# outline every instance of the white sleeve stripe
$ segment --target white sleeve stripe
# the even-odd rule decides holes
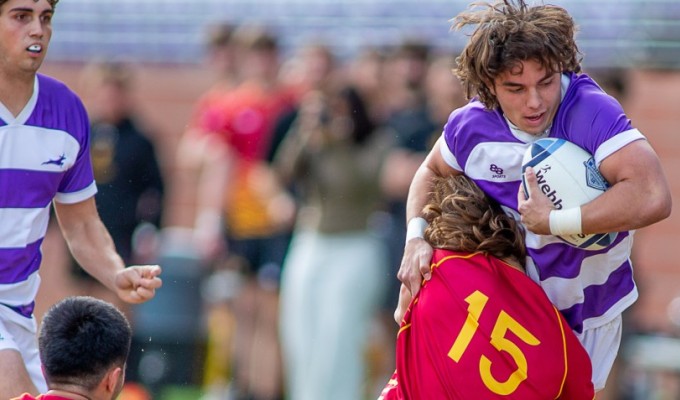
[[[57,193],[54,198],[54,200],[60,203],[69,204],[73,204],[87,199],[95,195],[97,191],[96,183],[93,181],[90,185],[80,191],[68,193]]]
[[[571,278],[550,277],[540,283],[547,293],[556,293],[571,294],[571,296],[565,295],[557,299],[552,299],[556,307],[561,310],[567,309],[576,304],[583,302],[583,288],[593,285],[600,285],[604,284],[612,273],[628,260],[628,256],[632,245],[632,235],[629,235],[606,253],[595,255],[584,259],[581,266],[581,272],[577,277]]]
[[[463,168],[459,165],[455,157],[448,147],[444,135],[442,135],[440,139],[440,152],[443,158],[448,165],[455,170],[463,172]]]
[[[599,166],[604,159],[633,141],[645,139],[644,135],[637,129],[632,129],[618,134],[603,143],[596,151],[594,157],[597,165]]]
[[[5,249],[22,248],[41,239],[45,236],[47,230],[49,218],[49,206],[41,208],[0,208],[0,221],[4,222],[0,227],[0,248]]]

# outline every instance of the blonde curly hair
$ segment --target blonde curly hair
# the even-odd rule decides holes
[[[472,3],[468,10],[461,13],[451,20],[453,30],[460,30],[469,25],[476,26],[470,36],[470,40],[456,60],[457,66],[454,71],[463,84],[466,96],[469,100],[476,95],[488,110],[498,107],[498,102],[490,89],[499,74],[520,66],[522,61],[533,60],[538,62],[549,72],[580,72],[582,56],[575,42],[576,25],[566,9],[553,5],[528,6],[524,0],[503,0],[495,3]]]
[[[424,235],[425,240],[433,247],[469,253],[482,252],[501,259],[513,258],[524,267],[526,252],[523,230],[516,220],[504,212],[497,203],[487,197],[475,183],[463,175],[435,178],[429,202],[424,208],[423,215],[429,224]]]

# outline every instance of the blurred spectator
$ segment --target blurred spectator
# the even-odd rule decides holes
[[[386,83],[388,92],[392,98],[391,111],[386,120],[387,129],[395,136],[394,145],[387,158],[380,183],[389,205],[389,218],[384,230],[390,256],[390,266],[389,289],[384,306],[383,320],[390,338],[394,336],[397,328],[392,322],[393,311],[398,299],[400,283],[396,277],[403,253],[404,243],[406,200],[410,184],[416,171],[424,159],[433,142],[441,132],[449,114],[456,108],[465,103],[459,82],[452,73],[453,56],[433,54],[428,44],[415,41],[405,41],[394,53],[388,62],[390,75]],[[393,358],[395,350],[391,347],[384,350]]]
[[[135,231],[144,223],[152,224],[156,228],[160,226],[163,201],[164,183],[151,134],[137,111],[137,105],[134,99],[135,81],[131,66],[118,62],[93,62],[84,68],[82,77],[83,91],[91,121],[91,153],[94,172],[98,188],[96,196],[97,208],[102,220],[109,230],[119,253],[127,263],[149,262],[154,256],[146,242],[133,242]]]
[[[277,399],[281,397],[282,385],[278,339],[278,286],[282,261],[287,250],[295,205],[278,182],[266,156],[271,153],[275,122],[294,106],[294,96],[278,83],[279,63],[278,40],[273,34],[259,27],[243,25],[235,30],[233,40],[238,52],[236,58],[238,83],[233,87],[226,87],[222,80],[199,101],[182,145],[191,147],[202,163],[197,182],[196,244],[206,260],[228,260],[214,265],[227,267],[237,265],[242,266],[243,282],[233,293],[235,325],[234,337],[233,389],[237,399]]]
[[[98,212],[104,224],[108,228],[117,250],[126,264],[156,262],[156,230],[161,224],[164,183],[152,138],[138,112],[134,97],[135,84],[132,66],[120,62],[94,61],[85,67],[81,76],[81,84],[88,111],[91,117],[90,149],[95,179],[99,189],[95,197]],[[90,277],[73,261],[73,271],[80,280],[79,286],[85,288],[84,293],[111,302],[126,313],[133,312],[129,307],[110,293],[97,281]],[[137,364],[130,361],[127,373],[131,382],[138,379]]]
[[[355,56],[351,58],[347,66],[347,75],[349,82],[361,96],[365,99],[369,113],[377,125],[382,125],[385,118],[386,110],[386,102],[382,100],[388,95],[383,91],[384,81],[383,77],[385,69],[385,55],[383,50],[376,47],[368,47],[359,50]]]
[[[435,129],[428,140],[431,145],[440,134],[450,115],[453,110],[466,104],[466,100],[464,95],[462,86],[460,82],[453,72],[455,64],[455,55],[448,53],[434,54],[430,60],[424,84],[424,88],[426,95],[428,111],[430,118],[435,123]]]
[[[333,75],[338,75],[338,65],[334,54],[328,46],[320,42],[316,42],[301,47],[293,56],[286,60],[281,69],[280,80],[284,86],[290,88],[296,99],[296,106],[282,115],[277,121],[275,128],[273,142],[268,159],[272,159],[276,151],[291,127],[299,112],[299,99],[312,90],[322,90],[331,83]]]
[[[388,233],[391,256],[391,263],[395,277],[388,301],[388,307],[394,307],[399,291],[399,284],[396,275],[401,259],[404,246],[404,233],[406,229],[405,213],[406,199],[411,181],[415,172],[422,162],[435,139],[439,136],[450,113],[465,102],[460,83],[452,72],[453,56],[439,55],[431,60],[426,46],[406,43],[395,57],[395,66],[392,70],[401,71],[401,79],[392,79],[393,90],[402,92],[402,101],[400,106],[395,108],[386,123],[390,131],[395,135],[394,148],[387,160],[381,182],[382,187],[389,200],[391,220]]]
[[[390,265],[393,271],[386,309],[393,308],[398,297],[399,283],[396,276],[403,249],[403,234],[406,228],[404,220],[406,194],[413,174],[424,158],[425,153],[429,146],[429,140],[435,130],[435,124],[432,120],[429,113],[425,88],[430,49],[427,44],[414,41],[406,41],[395,49],[387,60],[384,87],[389,104],[385,124],[389,131],[394,137],[394,150],[387,162],[387,167],[381,183],[389,201],[390,223],[387,230],[387,238],[390,250]],[[387,315],[391,316],[392,312],[388,310]]]
[[[372,218],[381,201],[378,178],[383,159],[389,147],[390,136],[377,129],[368,114],[364,101],[355,90],[346,87],[328,86],[321,90],[310,91],[303,100],[297,119],[275,158],[277,169],[288,182],[294,182],[300,190],[300,207],[291,247],[284,266],[281,290],[281,330],[288,398],[297,400],[332,399],[342,400],[363,398],[365,366],[363,356],[371,323],[382,300],[387,261],[384,246],[372,225]]]
[[[629,92],[628,82],[629,78],[627,75],[628,72],[626,68],[594,68],[586,71],[588,75],[596,81],[597,83],[605,92],[613,97],[622,104],[624,104]]]
[[[214,249],[211,254],[198,255],[215,269],[206,279],[202,289],[202,296],[206,307],[207,345],[202,371],[204,388],[207,398],[224,398],[233,374],[233,349],[235,325],[235,318],[232,301],[240,286],[240,263],[235,259],[230,262],[216,262],[217,252],[221,249]],[[234,37],[236,26],[228,22],[220,22],[207,26],[205,41],[206,55],[204,61],[208,71],[215,75],[215,81],[209,90],[201,96],[194,110],[194,119],[203,118],[202,114],[212,109],[211,113],[217,113],[217,104],[239,85],[240,79],[238,69],[239,48]],[[182,190],[175,190],[177,196],[182,196],[180,202],[188,205],[197,213],[198,181],[203,172],[207,172],[205,154],[210,151],[211,140],[207,140],[201,124],[192,122],[187,132],[183,135],[178,144],[176,186]],[[215,213],[213,240],[223,231],[221,214],[222,210],[218,209]],[[189,243],[197,254],[201,243]]]

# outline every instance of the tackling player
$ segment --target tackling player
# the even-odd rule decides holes
[[[402,284],[398,315],[405,312],[397,339],[396,371],[381,395],[380,400],[411,399],[487,399],[497,398],[531,400],[548,399],[592,399],[594,394],[591,378],[591,365],[587,354],[561,315],[538,285],[524,274],[522,263],[526,255],[523,233],[514,219],[507,215],[464,175],[438,179],[423,215],[430,224],[425,233],[425,240],[435,248],[431,270],[431,279],[423,282],[422,288],[409,304],[410,293]]]
[[[39,337],[40,354],[50,389],[46,393],[35,397],[27,393],[13,400],[115,400],[123,388],[125,377],[125,365],[129,353],[132,334],[130,325],[123,313],[113,305],[102,300],[87,296],[73,296],[63,300],[52,306],[44,316]]]

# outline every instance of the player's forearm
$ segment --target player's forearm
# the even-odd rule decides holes
[[[99,220],[85,223],[78,227],[64,232],[64,236],[66,239],[72,254],[75,259],[82,268],[108,288],[115,292],[115,286],[114,281],[116,273],[125,268],[124,262],[117,252],[113,241],[105,227]]]
[[[620,182],[595,200],[581,207],[583,233],[619,232],[638,229],[648,226],[664,219],[670,214],[671,206],[671,200],[664,190],[644,182]]]
[[[427,202],[433,179],[436,175],[435,172],[424,164],[416,172],[409,188],[406,211],[406,218],[407,222],[413,218],[421,216],[423,209]]]

